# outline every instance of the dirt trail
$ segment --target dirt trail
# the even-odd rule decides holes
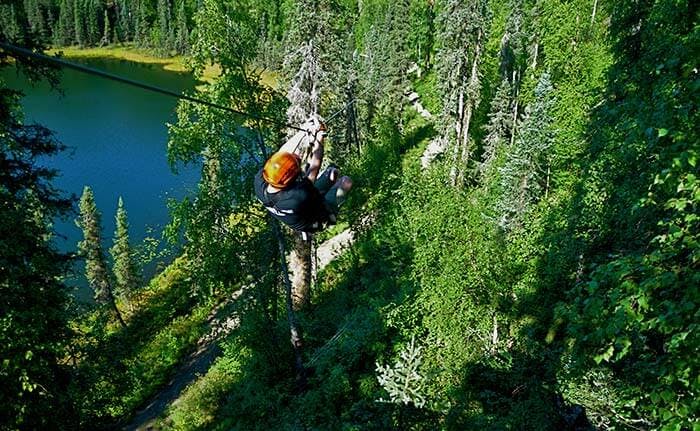
[[[180,396],[184,389],[207,372],[221,352],[216,342],[224,337],[237,328],[239,324],[238,316],[230,311],[230,305],[243,294],[243,289],[236,292],[226,301],[211,311],[208,321],[211,330],[198,341],[196,350],[188,356],[175,373],[169,383],[158,392],[145,407],[138,411],[131,421],[121,429],[129,431],[153,430],[155,422]],[[318,263],[318,270],[321,270],[354,242],[354,233],[348,229],[322,243],[317,249]]]
[[[201,375],[205,374],[221,352],[216,342],[238,327],[239,323],[238,316],[230,311],[231,305],[241,296],[245,287],[235,292],[225,301],[213,309],[208,319],[209,332],[198,340],[196,350],[185,359],[166,386],[152,398],[148,404],[136,413],[132,420],[127,425],[122,427],[123,430],[131,431],[142,430],[151,430],[155,421],[167,408],[170,404],[178,398],[184,389]]]

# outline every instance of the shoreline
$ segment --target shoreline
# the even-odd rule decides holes
[[[122,44],[103,47],[98,47],[82,48],[75,46],[47,49],[46,54],[53,55],[61,52],[63,57],[69,59],[73,58],[77,59],[84,58],[109,58],[122,60],[145,64],[161,65],[164,70],[179,73],[193,73],[186,65],[186,57],[180,55],[172,57],[158,57],[146,51],[135,47],[129,44]],[[201,82],[208,83],[214,82],[222,73],[221,67],[217,64],[206,66],[202,75]],[[279,84],[279,80],[277,74],[263,69],[260,75],[262,82],[272,88],[278,88]]]
[[[185,57],[180,55],[172,57],[158,57],[146,51],[130,45],[121,44],[102,47],[81,48],[77,46],[54,48],[50,48],[46,52],[50,55],[61,53],[63,57],[69,59],[73,58],[77,59],[84,58],[110,58],[145,64],[161,65],[164,70],[179,73],[192,73],[185,63]],[[209,65],[205,70],[201,79],[206,82],[212,82],[221,74],[221,68],[217,65]]]

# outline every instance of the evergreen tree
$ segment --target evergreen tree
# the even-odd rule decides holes
[[[133,3],[129,0],[119,0],[115,3],[116,7],[115,34],[119,41],[126,42],[133,40],[134,35],[133,32],[134,25],[133,24],[135,18],[136,12],[133,8]]]
[[[48,32],[47,37],[50,35],[51,40],[53,41],[57,30],[57,12],[58,4],[52,5],[54,4],[49,4],[46,10],[47,20],[47,24]]]
[[[23,34],[22,28],[18,19],[16,8],[14,3],[7,5],[0,5],[0,29],[0,33],[6,40],[18,40]]]
[[[85,12],[86,36],[87,45],[94,46],[100,42],[102,34],[100,30],[99,20],[101,13],[101,5],[100,0],[85,0],[86,11]]]
[[[58,173],[46,165],[63,147],[49,130],[39,125],[27,125],[23,120],[19,93],[7,88],[0,78],[0,334],[0,429],[71,429],[76,420],[75,410],[71,404],[68,386],[70,371],[65,364],[66,347],[73,342],[73,335],[68,325],[69,288],[60,281],[69,275],[71,261],[69,257],[55,248],[51,226],[54,219],[66,217],[72,209],[72,200],[65,198],[51,183]],[[0,54],[0,71],[9,66],[17,66],[18,70],[40,71],[20,58],[10,62],[4,52]],[[28,39],[30,49],[41,50],[40,46]],[[0,5],[0,16],[12,8]],[[4,36],[8,28],[3,26],[0,32]],[[56,76],[49,76],[52,83]],[[20,39],[26,35],[18,33]]]
[[[54,35],[54,44],[61,46],[66,46],[72,44],[75,39],[75,21],[73,7],[73,0],[61,0],[59,8],[59,14],[55,32]]]
[[[410,0],[410,9],[408,12],[408,21],[399,14],[399,19],[408,23],[408,26],[410,30],[407,39],[407,44],[410,48],[411,52],[411,58],[421,67],[425,69],[429,69],[431,65],[431,57],[433,52],[434,36],[434,18],[433,3],[420,0]]]
[[[187,52],[189,48],[189,32],[185,7],[185,0],[179,0],[177,4],[176,31],[174,38],[174,48],[179,54],[183,54]]]
[[[134,25],[134,41],[137,46],[145,47],[149,45],[149,27],[150,25],[148,8],[144,0],[139,0],[136,11]]]
[[[127,296],[132,293],[137,289],[140,282],[138,267],[134,253],[129,242],[129,226],[127,217],[127,213],[124,207],[122,198],[120,197],[118,203],[117,213],[115,218],[116,224],[116,229],[114,235],[114,242],[113,246],[110,250],[113,260],[113,271],[115,278],[115,294],[123,296]]]
[[[170,37],[171,33],[171,5],[169,0],[158,0],[156,13],[158,17],[157,23],[158,25],[155,32],[156,36],[155,44],[158,50],[165,54],[169,52],[172,46],[172,41]]]
[[[486,135],[483,140],[483,149],[482,162],[479,167],[480,172],[484,175],[489,171],[496,155],[504,143],[510,143],[509,135],[511,131],[511,125],[512,121],[510,108],[511,104],[511,87],[508,79],[503,78],[491,103],[489,116],[489,122],[484,128]]]
[[[48,30],[42,8],[38,0],[24,0],[24,11],[29,27],[31,34],[39,39],[40,41],[45,42],[48,36]]]
[[[401,118],[401,114],[405,101],[404,92],[407,86],[407,76],[412,48],[409,44],[412,29],[407,18],[410,13],[408,0],[400,0],[393,3],[385,11],[384,23],[378,27],[378,31],[386,34],[384,45],[380,45],[385,52],[385,58],[381,60],[381,67],[387,83],[382,90],[386,96],[383,106],[386,115]]]
[[[523,0],[510,0],[510,12],[508,18],[506,29],[501,41],[500,58],[500,65],[501,79],[505,79],[509,82],[511,90],[511,110],[510,129],[508,133],[510,137],[510,145],[514,142],[518,117],[521,113],[519,95],[524,73],[527,68],[527,58],[528,54],[527,50],[528,36],[525,30],[524,17],[524,10]]]
[[[490,23],[490,13],[487,2],[483,0],[472,0],[464,2],[457,0],[443,0],[439,5],[437,36],[438,41],[437,72],[443,103],[443,110],[440,123],[441,132],[449,144],[450,160],[450,182],[454,185],[463,184],[466,179],[467,166],[472,156],[473,144],[469,134],[472,117],[481,97],[480,66]]]
[[[535,100],[532,106],[526,110],[526,114],[519,127],[519,131],[515,141],[515,145],[508,151],[506,163],[500,170],[502,194],[499,198],[497,206],[500,212],[500,223],[502,227],[509,228],[520,226],[522,218],[531,205],[542,197],[542,194],[547,192],[549,177],[549,167],[548,154],[554,142],[553,117],[552,109],[555,101],[551,81],[548,73],[543,73],[538,82],[535,92]]]
[[[74,27],[75,41],[78,45],[82,47],[86,46],[87,42],[87,37],[85,23],[85,14],[83,5],[80,0],[75,0],[73,11],[73,21]]]
[[[89,284],[93,290],[95,300],[98,304],[110,307],[122,326],[126,325],[116,305],[106,259],[102,247],[100,214],[95,203],[93,192],[89,187],[85,186],[80,202],[80,216],[76,223],[82,230],[84,238],[78,245],[79,252],[85,261],[85,274]]]
[[[293,3],[293,10],[289,11],[290,16],[286,40],[287,52],[284,59],[283,69],[288,85],[287,97],[290,102],[290,106],[287,112],[287,119],[294,124],[300,124],[312,114],[320,114],[324,94],[332,92],[336,82],[347,80],[341,78],[341,66],[344,62],[343,29],[339,27],[344,16],[343,11],[337,0],[302,0]]]

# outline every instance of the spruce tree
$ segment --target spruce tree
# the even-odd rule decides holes
[[[136,11],[132,9],[132,2],[128,0],[120,0],[115,3],[116,7],[115,20],[115,34],[117,39],[121,42],[127,42],[133,39],[133,24],[135,17]]]
[[[86,24],[86,35],[87,45],[94,46],[100,42],[102,34],[100,30],[99,20],[101,12],[101,5],[99,0],[86,0],[86,16],[85,20]]]
[[[409,19],[405,21],[409,24],[410,31],[407,40],[407,44],[410,49],[411,59],[424,69],[429,69],[431,64],[431,57],[433,49],[434,39],[434,20],[433,3],[420,0],[410,0]],[[406,19],[404,17],[399,19]]]
[[[555,100],[549,74],[545,72],[541,76],[535,90],[535,99],[532,105],[526,109],[526,114],[521,122],[514,146],[510,149],[506,157],[505,165],[500,169],[502,194],[497,204],[500,214],[500,223],[503,228],[511,228],[521,226],[522,218],[532,204],[541,198],[548,188],[548,152],[554,143],[553,116],[552,110]]]
[[[87,42],[87,38],[85,26],[85,14],[83,5],[80,0],[75,0],[73,11],[73,22],[74,26],[75,42],[81,47],[86,46]]]
[[[283,72],[289,84],[287,94],[290,104],[287,114],[288,120],[295,125],[303,122],[311,114],[321,113],[323,101],[322,96],[327,96],[333,91],[336,82],[345,82],[341,75],[344,56],[343,35],[346,28],[338,28],[342,18],[341,7],[336,0],[324,0],[318,1],[302,0],[294,3],[294,7],[290,14],[289,30],[285,39],[287,50],[284,60]]]
[[[114,242],[110,252],[113,259],[113,270],[115,281],[115,294],[122,296],[127,296],[135,291],[138,287],[140,280],[138,266],[129,239],[129,226],[127,217],[127,213],[124,207],[121,196],[118,201],[118,206],[115,219],[116,223],[116,229],[114,235]]]
[[[0,27],[0,35],[1,35],[8,40],[18,40],[22,34],[22,28],[19,22],[14,2],[13,4],[6,5],[0,5]]]
[[[24,0],[24,11],[31,34],[42,42],[46,42],[48,37],[48,30],[42,8],[38,0]]]
[[[23,118],[19,94],[0,83],[0,359],[0,429],[72,429],[77,420],[69,389],[70,371],[65,361],[67,347],[73,342],[73,332],[68,326],[70,291],[63,281],[69,274],[72,261],[69,256],[56,249],[53,239],[52,222],[69,216],[74,201],[66,198],[52,183],[58,172],[50,167],[50,162],[64,148],[49,130],[37,124],[26,124]],[[32,77],[48,77],[53,83],[55,76],[38,74],[47,73],[21,58],[10,61],[8,56],[0,55],[0,71],[5,72],[5,67],[17,67],[18,71],[33,71]],[[11,8],[0,4],[0,15],[7,14],[0,22],[5,23]],[[34,40],[28,39],[31,49],[41,50]],[[1,27],[0,35],[8,29]],[[20,39],[26,35],[18,33]]]
[[[488,172],[497,154],[500,147],[505,143],[509,143],[509,134],[511,130],[511,112],[510,108],[511,104],[511,86],[508,79],[503,78],[494,97],[491,102],[488,123],[484,128],[486,135],[483,140],[483,150],[482,161],[479,167],[480,174],[484,175]]]
[[[158,0],[157,5],[157,15],[158,19],[157,24],[158,24],[156,33],[158,38],[155,42],[157,49],[161,51],[164,54],[170,50],[171,46],[171,41],[169,37],[171,32],[170,30],[171,22],[171,8],[169,0]]]
[[[85,274],[89,284],[93,291],[95,300],[100,305],[111,307],[115,315],[121,324],[125,326],[122,316],[116,305],[106,259],[102,248],[101,227],[101,217],[96,205],[93,191],[86,185],[80,200],[80,217],[76,221],[77,226],[82,229],[84,239],[78,243],[79,253],[85,261]]]
[[[174,38],[174,48],[179,54],[183,54],[187,52],[189,48],[189,32],[185,7],[185,0],[179,0],[178,3],[176,21],[176,32]]]
[[[75,27],[74,23],[73,0],[61,0],[59,7],[59,14],[53,39],[55,44],[59,46],[66,46],[72,44],[74,40],[74,31]]]
[[[149,26],[150,26],[147,6],[144,1],[139,1],[138,4],[135,15],[134,28],[134,41],[137,46],[144,47],[148,46],[150,42],[149,37]]]
[[[520,88],[527,67],[528,53],[527,47],[528,41],[528,36],[525,26],[524,8],[523,0],[510,0],[510,12],[504,34],[501,41],[500,58],[500,66],[501,78],[508,80],[511,88],[511,114],[509,135],[510,137],[510,144],[513,144],[516,134],[516,127],[518,124],[518,118],[521,113],[520,102]]]

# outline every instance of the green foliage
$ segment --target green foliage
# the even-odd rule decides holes
[[[689,26],[688,17],[693,15],[691,5],[662,2],[621,8],[613,16],[613,27],[628,30],[616,33],[616,63],[611,70],[607,101],[595,113],[591,138],[593,145],[586,172],[589,180],[583,183],[582,217],[577,228],[589,245],[591,263],[586,275],[571,291],[572,306],[559,306],[565,320],[576,360],[574,369],[580,374],[595,364],[608,371],[626,399],[613,421],[624,424],[637,420],[662,429],[678,429],[694,422],[698,384],[691,376],[697,375],[697,296],[698,242],[697,129],[697,86],[687,79],[692,63],[689,46],[696,43],[698,36],[697,26]],[[629,31],[630,23],[642,23],[639,31]]]
[[[113,259],[113,271],[115,283],[115,293],[122,296],[132,294],[138,287],[140,283],[139,270],[135,253],[129,242],[129,226],[126,211],[121,196],[118,201],[118,206],[115,218],[116,229],[114,234],[113,245],[110,249],[110,253]]]
[[[59,153],[63,148],[51,131],[38,124],[25,124],[19,102],[21,94],[5,87],[5,83],[0,78],[0,203],[0,348],[0,429],[17,429],[74,428],[75,411],[65,387],[71,372],[64,362],[67,347],[73,342],[73,334],[67,326],[68,315],[69,292],[62,280],[70,271],[71,258],[56,249],[52,241],[53,237],[52,225],[54,218],[66,218],[72,209],[73,200],[65,198],[51,183],[58,173],[46,165],[45,160]],[[9,65],[6,57],[0,54],[0,71]],[[41,76],[41,69],[33,69],[33,77]],[[18,67],[23,63],[16,61]]]
[[[97,208],[92,190],[87,186],[85,186],[80,201],[80,216],[76,221],[76,225],[82,230],[84,239],[78,245],[79,252],[85,261],[85,275],[94,293],[95,301],[101,304],[108,304],[111,300],[112,290],[110,274],[102,247],[101,232],[101,216]]]
[[[502,194],[497,202],[500,226],[507,229],[519,226],[530,206],[549,192],[549,180],[551,165],[548,155],[554,143],[555,135],[553,128],[552,109],[554,105],[554,91],[548,74],[544,73],[540,78],[535,89],[535,100],[531,107],[526,108],[524,118],[518,123],[517,134],[513,147],[508,150],[505,163],[499,170]]]
[[[422,394],[425,377],[419,374],[419,370],[421,362],[421,347],[415,345],[415,337],[412,337],[411,341],[401,353],[393,366],[384,366],[378,363],[376,364],[377,378],[381,387],[389,394],[389,400],[381,399],[380,401],[384,402],[401,403],[405,405],[411,404],[419,408],[425,406],[425,399]]]
[[[169,159],[174,167],[178,163],[202,162],[202,176],[196,195],[172,204],[173,221],[168,231],[170,238],[176,238],[181,231],[187,243],[185,251],[190,259],[196,263],[191,294],[206,297],[216,291],[230,289],[234,284],[250,275],[256,280],[270,280],[269,269],[275,262],[276,249],[268,246],[272,241],[271,232],[265,229],[266,221],[263,211],[253,203],[252,180],[258,169],[256,163],[269,151],[267,145],[273,145],[278,138],[277,133],[263,127],[263,123],[257,120],[240,119],[238,123],[233,122],[229,115],[217,109],[183,102],[178,109],[178,123],[170,126]],[[232,99],[236,104],[236,108],[260,117],[278,118],[285,105],[279,95],[261,84],[258,73],[248,68],[256,54],[257,35],[252,13],[254,5],[235,7],[208,0],[197,13],[196,20],[199,29],[193,45],[193,63],[196,73],[200,73],[208,63],[214,61],[221,66],[223,73],[221,78],[200,92],[199,97],[225,104]],[[218,50],[210,49],[213,44]]]
[[[104,23],[113,22],[117,34],[142,46],[189,46],[196,76],[211,62],[222,66],[222,77],[198,90],[198,97],[282,122],[289,104],[279,93],[262,85],[254,65],[275,65],[292,85],[290,118],[317,110],[324,116],[358,95],[356,125],[337,116],[332,128],[355,128],[362,145],[336,141],[330,153],[354,179],[354,189],[343,210],[357,242],[318,276],[310,307],[298,316],[304,332],[303,361],[308,371],[306,388],[297,380],[279,293],[278,255],[262,209],[252,200],[251,179],[267,153],[277,147],[283,133],[255,120],[238,118],[184,101],[178,108],[178,123],[170,126],[169,159],[175,170],[179,163],[202,163],[202,178],[196,193],[173,205],[169,237],[185,240],[184,255],[148,289],[135,295],[136,309],[126,329],[110,326],[98,312],[76,320],[77,377],[73,382],[84,424],[105,424],[132,410],[152,393],[203,332],[206,312],[219,293],[228,294],[244,280],[251,285],[239,300],[240,328],[224,344],[224,354],[208,374],[190,388],[162,425],[179,429],[572,429],[685,429],[697,423],[699,223],[698,147],[697,6],[687,1],[450,1],[387,0],[261,1],[122,1],[109,5]],[[90,44],[90,2],[62,0],[58,8],[71,16],[71,27],[59,13],[53,39]],[[28,0],[26,9],[0,8],[4,37],[30,27],[40,35],[45,9]],[[439,115],[435,125],[404,107],[407,69],[413,60],[428,71],[414,83],[429,110]],[[417,159],[435,133],[450,143],[447,156],[422,171]],[[19,349],[20,364],[36,357]],[[377,403],[387,397],[399,403]]]
[[[99,312],[86,313],[75,318],[73,324],[81,335],[71,348],[70,355],[81,360],[74,364],[75,373],[71,381],[70,392],[80,416],[80,426],[90,428],[107,427],[122,418],[127,417],[138,408],[170,377],[172,372],[183,358],[194,349],[199,338],[205,333],[211,304],[196,306],[187,294],[190,280],[188,263],[180,257],[165,270],[151,281],[149,285],[131,297],[133,311],[128,317],[129,325],[125,328],[111,328],[105,325],[104,319]]]
[[[241,379],[243,372],[241,364],[248,360],[250,353],[245,347],[229,342],[224,345],[225,352],[223,357],[219,358],[203,377],[187,388],[176,405],[172,405],[168,411],[167,419],[164,423],[164,428],[180,430],[200,429],[212,423],[216,417],[219,406],[236,382]]]

